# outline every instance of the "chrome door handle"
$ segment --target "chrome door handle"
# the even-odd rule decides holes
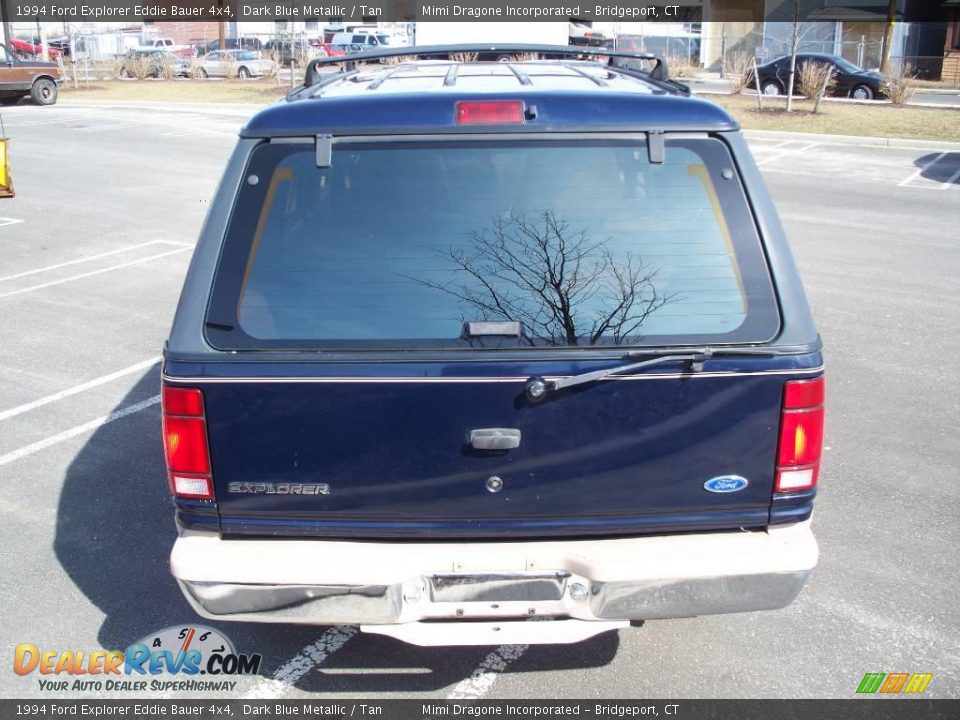
[[[485,450],[505,450],[517,448],[521,440],[521,433],[520,429],[504,428],[488,428],[484,429],[474,429],[469,432],[469,443],[474,449]]]

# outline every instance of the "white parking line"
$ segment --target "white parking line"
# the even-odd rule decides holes
[[[131,122],[126,122],[110,125],[93,125],[82,128],[76,128],[77,132],[87,132],[91,133],[126,128],[134,126]]]
[[[8,218],[4,217],[0,217],[0,227],[6,226],[10,225],[25,222],[21,219]]]
[[[764,146],[760,145],[756,146],[751,146],[751,150],[754,152],[771,152],[787,146],[791,144],[794,140],[788,140],[772,146]]]
[[[65,441],[152,406],[160,402],[160,394],[88,422],[0,456],[0,467]]]
[[[162,357],[158,356],[142,362],[50,395],[46,396],[25,404],[0,412],[0,421],[22,414],[43,406],[77,394],[133,373],[152,367],[161,361]]]
[[[498,676],[527,651],[529,645],[501,645],[487,656],[474,671],[471,676],[459,682],[446,697],[447,700],[455,700],[478,699],[487,694],[492,688],[496,681]]]
[[[816,147],[821,143],[810,143],[802,147],[793,149],[792,149],[764,159],[757,162],[758,167],[787,156],[801,154]]]
[[[302,648],[300,652],[276,671],[271,679],[261,679],[244,695],[244,699],[273,699],[278,698],[290,690],[296,682],[338,650],[358,633],[357,627],[339,626],[327,630],[312,644]]]
[[[155,240],[89,256],[85,256],[78,259],[47,266],[11,275],[0,277],[0,282],[6,281],[44,272],[51,270],[87,262],[93,260],[114,255],[149,246],[159,244],[164,244],[181,246],[185,248],[190,247],[189,244],[170,241]]]
[[[948,153],[945,152],[941,152],[930,162],[920,167],[908,177],[897,184],[900,188],[906,186],[920,175],[934,165]]]
[[[947,180],[940,185],[939,189],[944,190],[948,189],[954,186],[960,178],[960,168],[955,173],[950,176]]]
[[[4,293],[0,293],[0,299],[14,296],[37,290],[46,288],[100,274],[150,261],[186,251],[190,247],[182,247],[177,249],[104,268],[93,271],[27,287]]]

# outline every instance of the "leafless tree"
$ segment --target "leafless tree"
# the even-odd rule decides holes
[[[802,24],[800,20],[800,0],[793,0],[792,5],[792,20],[790,36],[790,63],[786,93],[787,91],[786,111],[791,112],[793,108],[793,96],[795,85],[797,54],[800,41],[803,34]]]
[[[440,283],[412,277],[418,282],[457,298],[471,306],[485,320],[502,320],[522,323],[527,341],[534,345],[537,340],[550,345],[596,344],[605,334],[618,344],[635,335],[647,317],[675,298],[658,292],[653,282],[656,272],[644,264],[640,257],[628,253],[617,259],[604,243],[592,241],[584,231],[576,231],[552,209],[546,209],[531,221],[518,212],[494,221],[491,227],[472,233],[467,249],[453,247],[439,254],[453,265],[457,278],[454,282]]]

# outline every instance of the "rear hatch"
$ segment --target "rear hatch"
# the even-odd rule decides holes
[[[553,380],[707,345],[729,351],[766,344],[779,333],[780,318],[764,254],[735,165],[723,141],[703,136],[667,139],[664,157],[648,148],[644,134],[586,139],[581,136],[338,139],[326,167],[312,141],[261,144],[253,153],[232,216],[207,315],[207,341],[223,354],[218,362],[188,367],[168,362],[168,375],[203,389],[216,504],[223,533],[360,537],[531,537],[611,534],[765,526],[769,522],[784,383],[818,366],[818,356],[718,355],[699,364],[676,358],[532,399],[524,393],[533,377]],[[505,447],[488,448],[470,432],[500,435]]]

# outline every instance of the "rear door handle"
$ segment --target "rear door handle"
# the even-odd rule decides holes
[[[520,429],[504,428],[488,428],[484,429],[474,429],[469,432],[469,442],[474,449],[485,450],[505,450],[517,448],[521,440],[521,433]]]

